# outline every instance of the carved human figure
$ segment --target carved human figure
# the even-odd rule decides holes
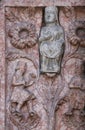
[[[59,73],[60,71],[60,69],[62,57],[64,50],[64,33],[62,28],[59,24],[58,19],[58,11],[57,7],[51,6],[50,7],[46,7],[45,10],[45,21],[46,25],[43,27],[42,27],[39,39],[40,45],[40,57],[41,59],[40,70],[42,73],[46,73],[50,75],[50,74],[52,75],[54,74],[55,76],[55,73]]]
[[[14,75],[13,76],[12,84],[13,88],[13,90],[11,98],[11,110],[12,112],[16,112],[20,113],[20,110],[24,103],[28,101],[29,101],[29,112],[33,111],[32,110],[32,100],[35,99],[34,93],[33,95],[30,91],[29,91],[25,88],[29,86],[29,82],[27,85],[27,82],[25,80],[25,75],[27,68],[27,63],[23,62],[24,61],[19,61],[17,64]],[[14,104],[16,104],[15,108],[14,105]]]

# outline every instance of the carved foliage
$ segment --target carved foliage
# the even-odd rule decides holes
[[[36,49],[34,51],[32,47],[37,43],[37,33],[39,33],[40,25],[41,25],[42,13],[40,8],[28,7],[6,7],[5,11],[6,21],[6,53],[7,69],[7,87],[6,94],[7,92],[6,103],[7,116],[6,119],[6,125],[7,129],[11,129],[16,130],[14,129],[24,130],[31,129],[35,127],[39,124],[40,119],[40,115],[36,106],[38,99],[37,100],[37,95],[35,94],[35,90],[36,82],[38,78],[37,69],[38,71],[38,64],[35,59],[36,56],[38,59],[38,54],[36,50],[37,50],[37,46],[33,47]]]
[[[68,38],[69,42],[73,45],[79,45],[83,47],[85,47],[85,21],[75,21],[71,22],[71,24],[69,25],[69,29]]]
[[[75,18],[75,16],[74,7],[70,6],[65,6],[67,7],[63,7],[63,12],[64,14],[67,18],[71,18],[71,20]]]
[[[77,86],[74,90],[73,88],[69,90],[67,96],[65,100],[67,101],[68,107],[67,111],[65,112],[65,116],[63,118],[64,123],[70,128],[74,127],[74,129],[79,130],[83,130],[83,127],[85,130],[85,88],[84,90],[78,89]]]

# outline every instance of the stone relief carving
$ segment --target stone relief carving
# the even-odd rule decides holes
[[[66,126],[67,129],[77,130],[81,130],[85,129],[85,75],[84,71],[85,66],[84,61],[85,63],[85,57],[84,40],[84,24],[85,22],[83,20],[81,21],[73,19],[72,18],[70,26],[68,23],[69,31],[69,33],[67,30],[67,40],[69,45],[69,47],[66,47],[70,50],[68,52],[67,50],[63,58],[62,72],[63,71],[64,71],[62,75],[64,75],[64,79],[66,83],[67,82],[69,88],[67,93],[64,99],[62,100],[66,101],[64,102],[64,106],[66,102],[66,108],[66,109],[63,114],[62,118],[63,122]],[[71,46],[69,43],[70,43],[75,46]]]
[[[10,50],[6,51],[6,56],[7,62],[10,61],[12,61],[20,58],[24,58],[33,62],[36,69],[37,71],[38,69],[38,64],[35,59],[31,54],[27,54],[23,52],[23,53],[16,51],[11,50],[13,49],[8,49]]]
[[[82,90],[79,88],[78,87],[75,82],[76,87],[74,86],[76,88],[71,88],[68,92],[67,96],[65,100],[67,102],[68,108],[66,112],[65,111],[65,115],[63,119],[64,122],[68,127],[69,128],[75,127],[73,128],[77,130],[82,130],[84,128],[85,130],[85,85],[84,87],[84,91],[82,88]]]
[[[72,77],[71,79],[70,77],[69,88],[70,88],[68,98],[69,109],[68,110],[66,113],[66,115],[73,115],[73,113],[75,110],[79,110],[80,114],[80,115],[85,116],[85,109],[84,111],[85,105],[85,80],[84,69],[85,71],[84,60],[82,63],[82,60],[80,60],[76,59],[76,63],[77,63],[79,64],[76,64],[76,68],[79,70],[76,72],[75,73]],[[77,62],[81,62],[79,63]]]
[[[77,110],[79,110],[81,116],[85,116],[85,109],[84,111],[85,105],[85,96],[84,92],[79,90],[80,89],[71,89],[69,93],[69,97],[68,101],[69,107],[68,105],[68,110],[65,114],[68,116],[72,116],[74,111]],[[81,96],[80,97],[80,95],[81,95]]]
[[[30,78],[33,77],[33,74],[30,74],[29,81],[27,82],[29,82],[28,84],[25,80],[25,76],[24,78],[26,72],[27,66],[27,64],[20,61],[17,63],[17,64],[13,78],[12,85],[14,87],[11,98],[10,101],[11,99],[11,107],[14,103],[17,104],[15,109],[13,108],[12,112],[15,112],[20,113],[20,110],[24,103],[30,100],[36,99],[35,98],[35,97],[31,92],[26,90],[26,86],[27,87],[33,83],[30,83]],[[32,108],[33,107],[30,108],[29,106],[31,112]],[[34,74],[34,79],[36,77]]]
[[[61,104],[63,104],[64,101],[63,100],[65,96],[66,93],[65,92],[63,96],[62,93],[64,89],[65,86],[64,85],[63,79],[60,78],[60,76],[56,82],[56,80],[55,76],[51,78],[50,76],[50,78],[45,75],[42,79],[42,88],[40,88],[40,85],[37,89],[37,93],[38,92],[40,96],[43,100],[41,100],[41,102],[46,113],[47,121],[47,129],[50,130],[55,130],[56,122],[57,124],[56,119],[56,114],[59,109]],[[63,84],[62,86],[61,82],[62,80]],[[58,83],[57,84],[57,85],[54,84]]]
[[[70,6],[65,6],[67,7],[63,7],[63,12],[66,18],[70,18],[72,20],[73,19],[74,20],[75,18],[75,14],[74,7]]]
[[[60,73],[61,64],[62,58],[64,51],[64,33],[62,28],[59,24],[58,17],[58,9],[55,7],[46,7],[45,10],[45,23],[46,23],[45,27],[42,27],[39,39],[40,45],[40,70],[42,73],[46,73],[49,76],[53,76],[57,73]]]
[[[69,26],[69,28],[68,39],[71,44],[75,46],[78,45],[79,45],[83,47],[85,47],[85,21],[75,21],[71,22],[71,24]]]
[[[39,126],[41,119],[39,111],[37,108],[38,104],[38,98],[35,91],[36,89],[36,82],[38,79],[39,78],[38,73],[39,68],[38,67],[38,56],[37,47],[38,49],[37,40],[37,36],[40,30],[41,23],[42,17],[42,10],[41,8],[29,7],[6,7],[5,11],[6,21],[6,60],[7,66],[5,67],[9,68],[5,71],[7,71],[7,77],[6,82],[7,80],[7,85],[6,94],[7,92],[6,99],[6,129],[9,130],[9,129],[16,130],[14,129],[20,130],[37,129],[38,125]]]
[[[14,26],[13,24],[11,28],[10,26],[10,29],[8,33],[8,34],[10,37],[11,44],[15,47],[19,49],[29,48],[35,45],[36,44],[37,36],[36,32],[36,28],[34,24],[31,23],[33,22],[17,22],[19,23],[15,23]]]
[[[36,99],[35,95],[26,88],[30,86],[35,82],[32,80],[35,80],[36,76],[34,73],[29,73],[29,77],[27,78],[30,79],[26,81],[26,76],[25,78],[26,74],[25,76],[27,69],[27,65],[26,63],[22,61],[18,61],[17,65],[16,66],[14,76],[13,74],[12,85],[13,89],[12,94],[10,100],[10,109],[12,122],[14,119],[18,124],[19,125],[20,123],[20,127],[26,127],[30,129],[33,127],[34,127],[38,124],[39,120],[39,116],[38,115],[33,109],[32,103],[34,99],[35,100]],[[26,104],[28,112],[27,118],[26,116],[25,116],[21,110],[24,104]],[[12,117],[13,115],[13,119]]]
[[[66,73],[64,81],[65,79],[68,81],[65,81],[69,83],[68,84],[69,89],[64,99],[65,103],[67,104],[67,108],[65,112],[64,113],[65,115],[63,117],[63,121],[66,125],[68,128],[73,129],[79,130],[83,130],[83,127],[85,130],[85,122],[84,124],[85,120],[85,76],[84,72],[85,68],[84,63],[84,55],[81,55],[77,53],[77,56],[76,53],[74,53],[73,58],[71,57],[69,57],[69,59],[67,63],[66,64],[65,69],[68,71],[65,71]],[[72,67],[75,63],[75,67],[74,68]],[[68,79],[67,80],[66,77],[67,75]],[[68,67],[66,67],[67,65],[68,63]],[[71,69],[68,69],[69,68]]]
[[[13,24],[13,29],[10,28],[7,34],[11,42],[11,43],[15,48],[11,50],[11,53],[7,48],[7,56],[6,54],[7,65],[11,64],[11,61],[14,60],[16,64],[12,78],[11,84],[9,89],[8,89],[11,94],[11,96],[9,96],[10,104],[9,108],[8,117],[10,121],[8,121],[7,125],[9,125],[9,122],[16,127],[12,128],[13,126],[7,129],[7,130],[11,129],[16,130],[16,129],[20,130],[37,129],[37,130],[44,129],[53,130],[60,129],[64,129],[60,127],[64,127],[59,125],[58,129],[55,125],[59,122],[57,120],[56,122],[58,111],[60,111],[60,116],[63,108],[66,108],[62,105],[67,102],[68,109],[66,109],[65,114],[63,114],[64,118],[64,122],[68,128],[69,130],[74,125],[76,130],[84,130],[83,127],[85,128],[85,97],[84,90],[85,92],[84,81],[84,77],[83,79],[78,76],[69,73],[67,76],[66,71],[72,70],[68,68],[73,68],[77,65],[73,62],[72,58],[75,58],[75,60],[78,58],[84,60],[84,58],[85,54],[80,55],[77,51],[73,52],[71,50],[66,53],[65,57],[63,57],[62,71],[60,75],[56,77],[55,74],[60,72],[60,69],[62,58],[64,51],[64,35],[62,27],[54,20],[54,22],[52,23],[46,23],[46,26],[41,29],[41,32],[39,40],[43,37],[43,41],[40,41],[40,48],[41,68],[44,68],[43,69],[42,73],[46,73],[49,77],[45,75],[40,75],[39,79],[35,85],[36,80],[37,76],[33,73],[33,66],[30,70],[30,74],[27,68],[30,68],[29,63],[30,65],[30,61],[33,62],[37,69],[37,71],[39,66],[36,62],[35,64],[35,60],[37,53],[38,48],[33,49],[36,53],[35,57],[34,57],[29,53],[27,54],[23,52],[23,53],[17,52],[21,50],[15,51],[18,47],[18,49],[30,48],[34,45],[37,43],[35,43],[26,41],[26,36],[28,39],[29,35],[29,31],[32,28],[30,27],[32,23],[27,21],[23,22],[21,22],[25,20],[20,19],[22,20],[17,22]],[[57,8],[53,7],[50,11],[50,7],[46,7],[46,9],[47,13],[51,15],[51,19],[58,13],[55,13]],[[36,102],[37,98],[39,99],[37,103],[35,104],[39,104],[39,105],[37,109],[41,108],[40,109],[40,113],[44,109],[46,113],[42,113],[42,115],[36,111],[35,111],[33,103]],[[14,40],[14,32],[18,35],[22,40],[13,45],[12,42],[18,40],[15,38]],[[36,96],[32,88],[34,84],[34,86],[35,87],[36,84]],[[70,14],[70,7],[67,7],[67,13],[69,9]],[[70,67],[68,65],[66,69],[66,63],[70,64]],[[85,70],[83,66],[82,70],[83,74]],[[80,36],[79,30],[80,31],[82,30],[80,30],[79,29],[77,35]],[[76,111],[78,111],[79,117],[77,116]],[[33,34],[34,36],[36,30],[34,28],[34,32]],[[40,102],[41,103],[43,107],[40,108]],[[39,125],[40,121],[41,120],[41,124],[40,123],[39,129],[37,126]],[[67,14],[65,15],[68,17],[71,15]],[[18,15],[14,16],[16,20]],[[56,16],[56,20],[58,21],[58,16]],[[25,13],[23,13],[22,17],[24,17]],[[78,72],[78,68],[74,69]],[[14,21],[12,18],[8,18],[10,19]],[[28,27],[29,25],[29,29],[28,31],[27,25]],[[12,88],[12,91],[10,91],[10,88]],[[77,121],[77,118],[79,118],[79,121]],[[71,60],[68,62],[69,58]],[[26,60],[31,60],[27,62]],[[65,70],[63,74],[63,72],[64,68]],[[10,27],[7,24],[8,28]],[[49,17],[48,15],[45,17]],[[33,27],[35,28],[33,23]],[[25,43],[25,45],[23,44],[21,43]],[[73,63],[72,65],[69,63]],[[71,78],[67,78],[71,76]],[[68,93],[67,89],[69,89]],[[43,120],[42,121],[41,118],[43,118]],[[45,127],[44,125],[46,125],[46,129]],[[16,30],[21,30],[19,31]],[[35,39],[36,40],[37,36]],[[46,40],[44,39],[47,38]],[[31,45],[29,44],[32,43]],[[52,67],[51,69],[49,68]],[[8,86],[9,88],[9,83]]]
[[[32,50],[32,48],[36,48],[38,41],[37,43],[37,39],[40,29],[42,17],[42,10],[41,8],[29,7],[24,8],[20,7],[6,7],[5,11],[6,21],[6,30],[7,38],[7,42],[6,46],[9,48],[12,48],[14,50],[22,51],[22,50],[26,52],[26,53],[30,53],[30,50]]]
[[[36,71],[31,71],[29,72],[27,60],[26,62],[25,59],[23,60],[18,60],[16,66],[15,69],[15,71],[12,78],[11,87],[12,91],[10,99],[9,112],[8,111],[9,118],[14,125],[18,127],[18,129],[22,129],[26,130],[27,129],[31,129],[35,127],[39,124],[40,118],[37,112],[34,110],[33,103],[37,98],[32,91],[29,90],[30,87],[35,83],[37,78]],[[16,57],[15,57],[15,55],[13,54],[11,55],[12,59],[9,60],[15,60],[15,59],[17,60],[16,58],[17,57],[17,58],[21,58],[19,57],[23,57],[18,54],[18,57],[17,56],[17,54],[16,55]],[[31,67],[32,63],[32,61],[29,61],[29,67]],[[25,111],[23,110],[26,109]],[[29,57],[28,58],[29,60]],[[14,56],[15,58],[14,57],[13,59]]]

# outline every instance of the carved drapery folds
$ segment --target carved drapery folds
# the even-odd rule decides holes
[[[62,28],[59,24],[58,17],[58,9],[55,7],[46,7],[45,10],[45,20],[46,26],[44,27],[42,27],[40,36],[39,40],[40,44],[40,71],[43,73],[47,73],[48,76],[54,76],[57,72],[57,74],[61,72],[60,71],[62,56],[64,51],[64,33]]]

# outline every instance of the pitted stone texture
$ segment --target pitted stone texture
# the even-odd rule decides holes
[[[53,6],[49,6],[51,7],[46,7],[45,10],[45,24],[47,24],[43,27],[42,27],[40,36],[39,40],[40,44],[40,72],[43,73],[47,73],[47,75],[52,77],[53,76],[56,74],[59,74],[60,72],[62,58],[64,51],[64,32],[62,28],[59,24],[58,17],[58,8],[57,8]]]
[[[7,33],[6,40],[6,55],[7,69],[6,74],[7,72],[7,77],[6,102],[6,128],[7,130],[11,129],[15,130],[16,129],[24,129],[22,130],[29,129],[41,129],[40,122],[43,122],[43,119],[41,117],[42,111],[39,111],[42,109],[37,105],[38,99],[38,95],[35,94],[36,86],[37,88],[36,83],[38,79],[39,57],[38,48],[38,44],[37,40],[39,33],[41,24],[42,16],[42,8],[22,7],[16,7],[10,8],[12,7],[6,7],[5,13],[6,15],[6,35]]]
[[[4,31],[5,33],[4,19],[4,9],[2,9],[4,8],[0,9],[0,19],[1,17],[0,24],[0,105],[1,103],[0,108],[0,130],[4,130],[5,128],[5,36]]]
[[[8,53],[9,58],[8,56],[9,61],[5,63],[5,35],[6,37],[6,48],[8,49],[7,43],[9,42],[7,34],[7,32],[5,32],[5,19],[6,19],[5,12],[5,8],[6,6],[19,7],[23,8],[25,5],[25,8],[31,6],[31,7],[36,6],[34,7],[39,6],[40,8],[38,9],[42,10],[41,5],[43,7],[47,5],[55,5],[60,6],[59,20],[65,31],[65,53],[62,64],[62,71],[60,77],[52,79],[52,81],[48,78],[45,76],[41,76],[40,74],[40,77],[36,85],[32,88],[30,86],[30,91],[34,92],[35,96],[39,98],[37,98],[37,104],[34,100],[35,111],[37,111],[40,116],[42,121],[37,125],[39,126],[33,130],[47,130],[48,128],[48,120],[51,115],[49,115],[51,108],[55,102],[55,100],[53,104],[53,97],[57,88],[57,91],[59,87],[62,88],[64,84],[65,87],[60,95],[61,96],[56,96],[55,99],[57,101],[63,96],[67,93],[69,94],[67,90],[69,89],[70,90],[69,86],[69,82],[71,78],[78,74],[80,79],[80,75],[84,80],[84,77],[85,73],[83,73],[85,69],[81,69],[79,68],[84,68],[85,54],[85,49],[82,47],[77,48],[70,45],[70,44],[67,39],[68,28],[70,23],[72,22],[72,14],[70,17],[66,17],[61,6],[76,6],[75,11],[76,14],[75,17],[78,20],[85,20],[85,7],[82,7],[83,6],[85,5],[85,0],[66,0],[60,1],[53,0],[55,1],[38,0],[35,1],[31,0],[30,1],[26,0],[1,0],[0,3],[0,52],[0,130],[4,130],[6,129],[5,118],[6,114],[5,113],[5,97],[8,97],[7,92],[5,96],[5,87],[7,90],[7,83],[5,83],[7,76],[5,69],[5,67],[7,71],[7,67],[9,64],[9,62],[11,63],[13,59],[12,58],[16,59],[25,57],[26,57],[28,60],[30,56],[34,62],[36,58],[37,63],[37,70],[39,67],[39,63],[38,46],[33,47],[33,50],[29,49],[27,56],[27,58],[25,53],[22,55],[15,52],[14,47],[12,50],[14,54],[13,57]],[[68,117],[64,114],[67,112],[68,108],[68,104],[67,100],[61,100],[60,104],[59,102],[57,109],[56,107],[57,112],[55,112],[56,117],[56,121],[55,123],[56,125],[55,130],[84,130],[85,128],[85,123],[82,122],[85,120],[84,111],[82,111],[82,116],[79,117],[79,111],[74,110],[74,114],[72,117]],[[38,29],[37,34],[39,34],[41,24],[42,20],[41,15],[42,17],[42,11],[38,11],[36,18],[37,20],[36,28]],[[13,128],[10,122],[8,123],[9,129],[7,130],[12,130]],[[11,73],[14,72],[13,65],[9,74],[12,79]],[[72,79],[72,83],[73,83],[71,87],[73,87],[73,85],[77,80],[75,76],[74,80],[74,82]],[[16,125],[13,129],[17,130]],[[77,91],[79,91],[79,93],[81,93],[81,89]],[[12,7],[13,12],[17,12],[13,9]],[[15,61],[14,62],[14,66],[16,66]],[[76,94],[74,91],[74,87],[73,90],[74,94]],[[78,86],[79,89],[82,86]],[[63,77],[63,80],[60,78]],[[63,84],[62,80],[63,81],[65,82]],[[81,7],[77,7],[77,6],[81,6]],[[8,25],[6,24],[8,26],[10,26],[10,24]],[[9,91],[10,93],[10,89],[8,89]],[[79,125],[77,128],[77,124]],[[80,81],[79,84],[81,85]],[[15,21],[14,19],[13,22]],[[82,64],[79,63],[81,62]],[[51,89],[51,94],[50,92]],[[80,94],[79,97],[81,96]]]
[[[83,0],[62,0],[64,1],[60,0],[55,1],[57,0],[35,0],[37,1],[33,0],[15,0],[17,1],[13,0],[12,1],[10,0],[5,0],[5,5],[10,6],[44,6],[42,7],[47,6],[53,6],[51,5],[56,6],[84,6],[85,5],[85,1]]]

